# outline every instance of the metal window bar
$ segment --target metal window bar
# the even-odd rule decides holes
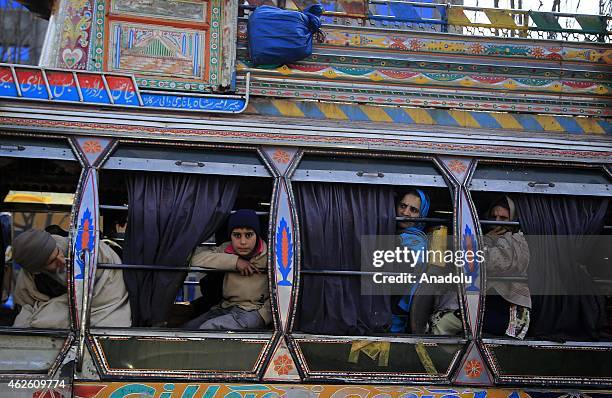
[[[128,205],[119,205],[121,206],[113,205],[99,205],[99,209],[104,210],[118,210],[127,211],[128,209]],[[259,216],[268,216],[269,212],[256,211],[255,213]],[[231,214],[233,214],[237,211],[233,210],[232,209]]]
[[[126,205],[99,205],[99,209],[104,210],[128,210],[128,206]]]
[[[492,225],[511,226],[520,226],[520,223],[517,221],[505,221],[485,220],[480,220],[480,224],[485,225]]]
[[[443,218],[421,217],[409,218],[411,217],[397,217],[395,218],[397,222],[404,221],[417,222],[438,223],[443,223],[448,224],[452,223],[452,219]]]
[[[480,220],[480,224],[485,225],[496,225],[515,226],[519,226],[520,228],[520,223],[517,221],[505,221],[485,220]],[[612,225],[604,225],[603,230],[612,230]]]
[[[198,267],[192,267],[180,266],[176,267],[172,266],[152,265],[124,264],[99,263],[97,267],[101,269],[119,269],[142,270],[162,271],[167,272],[238,272],[233,270],[232,271],[222,270],[212,268]]]
[[[118,264],[100,263],[96,266],[101,269],[118,269],[141,270],[145,270],[167,272],[217,272],[221,273],[230,272],[239,272],[236,270],[224,270],[202,267],[187,267],[183,266],[179,267],[151,265]],[[336,270],[322,269],[320,270],[301,270],[301,274],[316,275],[356,276],[370,276],[377,275],[400,276],[404,273],[394,272],[352,271],[346,270]],[[487,276],[487,280],[491,280],[513,282],[521,282],[528,281],[528,277],[498,276]],[[593,278],[593,283],[604,284],[612,284],[612,279],[598,278]],[[197,281],[185,281],[190,283],[184,283],[189,284],[198,285]]]
[[[360,271],[338,270],[333,270],[323,269],[321,270],[301,270],[301,274],[320,275],[329,275],[352,276],[372,276],[376,274],[381,275],[390,275],[399,276],[403,273],[391,272],[386,272]]]
[[[528,277],[522,276],[487,276],[487,280],[495,281],[516,282],[526,282],[529,280]],[[612,284],[612,279],[600,278],[593,278],[591,279],[594,283],[601,284]]]

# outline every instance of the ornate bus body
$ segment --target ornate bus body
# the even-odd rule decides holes
[[[612,196],[612,150],[610,112],[611,72],[610,17],[482,8],[386,0],[324,0],[323,31],[327,34],[308,59],[292,64],[254,67],[248,60],[246,20],[255,6],[267,4],[300,9],[308,2],[273,0],[191,0],[187,1],[59,0],[21,2],[50,21],[41,67],[0,64],[0,193],[3,199],[11,191],[70,193],[71,206],[51,199],[3,200],[1,211],[13,213],[13,229],[63,223],[69,234],[68,328],[11,328],[15,313],[5,314],[0,333],[0,394],[4,397],[137,397],[176,398],[365,397],[603,397],[612,395],[612,341],[608,339],[509,339],[482,332],[487,281],[484,263],[469,261],[458,272],[473,279],[457,285],[462,332],[458,335],[355,333],[305,327],[304,311],[343,314],[345,302],[332,302],[310,309],[302,295],[327,281],[340,282],[364,273],[306,261],[310,250],[330,250],[324,245],[312,246],[303,224],[318,214],[305,199],[301,186],[348,186],[389,192],[415,186],[428,191],[432,201],[431,222],[445,224],[455,248],[475,250],[482,246],[483,210],[497,193],[603,199]],[[273,317],[271,328],[254,331],[193,331],[158,322],[139,327],[97,327],[89,324],[97,271],[113,267],[97,261],[101,239],[139,203],[124,181],[152,172],[157,175],[200,176],[233,182],[235,189],[230,209],[255,208],[260,214],[268,246],[268,275]],[[123,264],[124,272],[181,275],[185,288],[152,282],[151,303],[162,297],[193,301],[198,271],[181,264],[154,265]],[[608,276],[592,275],[602,293],[610,295]],[[34,225],[28,213],[60,214]],[[573,18],[575,28],[563,28],[559,22]],[[352,215],[333,213],[330,223]],[[604,211],[606,224],[611,225],[611,210]],[[156,208],[143,211],[156,218]],[[187,239],[179,234],[169,240]]]

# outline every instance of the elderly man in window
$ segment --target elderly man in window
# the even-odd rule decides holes
[[[527,281],[506,281],[492,279],[497,276],[504,277],[526,277],[530,258],[529,248],[523,233],[516,227],[504,225],[498,225],[489,229],[483,238],[488,289],[485,303],[484,332],[495,335],[505,335],[522,340],[528,331],[530,315],[531,302],[530,293]],[[494,202],[487,213],[487,219],[504,222],[517,220],[515,205],[513,200],[506,195]]]
[[[15,327],[52,328],[69,328],[68,311],[66,256],[68,252],[68,239],[58,235],[52,235],[45,231],[30,229],[20,234],[13,242],[13,261],[23,267],[17,279],[15,290],[15,303],[22,307],[13,325]],[[124,284],[122,270],[100,269],[96,271],[90,319],[90,326],[106,327],[131,327],[131,312],[128,299],[128,294]],[[122,260],[105,244],[100,242],[98,249],[98,262],[120,264]]]

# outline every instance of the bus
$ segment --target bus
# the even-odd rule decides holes
[[[322,37],[306,60],[280,65],[253,65],[248,55],[248,18],[261,5],[299,11],[312,3],[294,0],[190,1],[58,0],[51,2],[22,1],[24,5],[50,22],[39,67],[0,64],[0,196],[2,259],[0,394],[4,397],[158,398],[387,397],[606,397],[612,395],[612,277],[610,266],[612,150],[610,112],[610,16],[570,14],[389,0],[323,0]],[[255,212],[266,267],[258,276],[263,290],[257,308],[270,310],[257,327],[201,329],[184,325],[228,299],[227,280],[238,271],[197,264],[196,253],[213,250],[230,239],[227,220],[244,209]],[[65,245],[66,273],[57,293],[43,289],[35,275],[14,259],[13,245],[22,232],[31,229],[47,230]],[[424,289],[430,283],[394,283],[414,271],[390,258],[390,267],[374,265],[367,250],[385,236],[391,248],[430,248],[466,257],[413,262],[438,282],[435,292]],[[495,272],[496,260],[523,265],[520,273]],[[508,246],[494,246],[494,234],[508,236]],[[501,307],[503,330],[491,329]],[[243,293],[255,279],[244,275]],[[438,322],[444,315],[453,320],[443,328]],[[510,294],[528,301],[503,301]]]

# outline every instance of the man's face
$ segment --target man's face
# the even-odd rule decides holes
[[[490,220],[501,221],[510,221],[510,217],[509,210],[501,206],[495,206],[491,211],[490,216]],[[494,237],[496,236],[500,236],[504,234],[509,231],[507,227],[502,225],[498,225],[496,226],[489,226],[487,233],[487,235]]]
[[[233,228],[231,235],[231,242],[234,249],[238,254],[242,256],[246,256],[250,254],[254,249],[257,242],[257,238],[256,234],[254,230],[250,228]]]
[[[52,273],[63,272],[66,267],[66,260],[63,254],[60,249],[56,247],[49,257],[45,266],[44,270]]]
[[[491,220],[500,221],[510,221],[510,217],[509,210],[501,206],[495,206],[491,211],[491,217],[490,215]]]
[[[399,217],[404,217],[413,218],[420,217],[420,213],[421,201],[420,197],[412,194],[406,194],[398,203],[396,207],[396,215]],[[408,228],[414,226],[415,223],[405,222],[399,222],[398,225],[401,228]]]

